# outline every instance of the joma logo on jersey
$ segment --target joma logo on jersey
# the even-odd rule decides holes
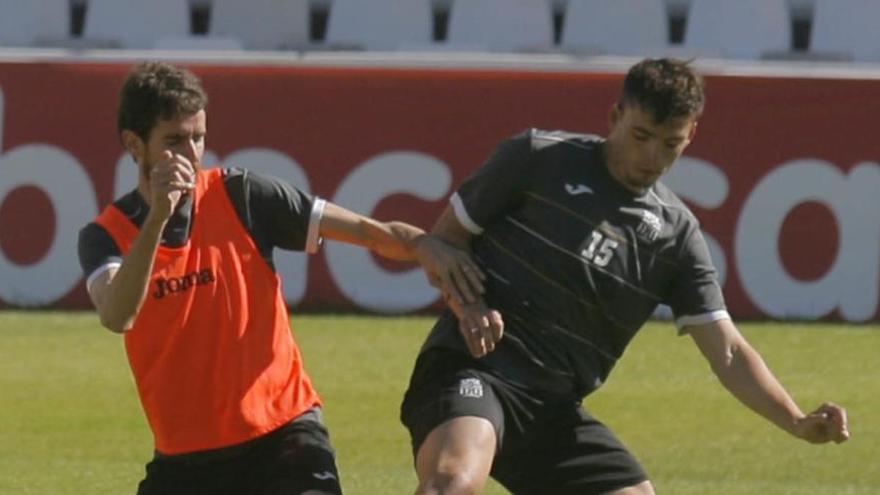
[[[647,210],[642,210],[642,220],[637,229],[637,235],[650,242],[654,241],[659,237],[662,230],[662,222],[658,216]]]
[[[212,283],[215,281],[214,273],[210,268],[206,268],[199,271],[194,271],[181,277],[159,278],[155,280],[156,289],[152,296],[157,299],[161,299],[167,295],[187,291],[197,286]]]

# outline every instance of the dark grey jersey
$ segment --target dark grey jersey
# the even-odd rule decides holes
[[[458,219],[474,236],[472,245],[475,258],[489,275],[486,299],[489,306],[502,312],[505,322],[505,336],[497,350],[482,360],[510,379],[535,387],[582,396],[601,385],[633,336],[660,304],[670,305],[680,326],[707,322],[727,317],[722,293],[696,218],[672,192],[658,182],[643,195],[635,195],[612,178],[605,164],[602,139],[594,136],[532,130],[504,142],[481,168],[466,180],[450,200]],[[466,352],[453,318],[446,315],[434,330],[425,347],[452,347]]]

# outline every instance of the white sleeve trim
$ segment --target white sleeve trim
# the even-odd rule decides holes
[[[468,214],[461,198],[456,191],[451,197],[450,201],[457,219],[471,234],[478,235],[482,234],[484,229],[475,222]]]
[[[323,212],[326,204],[326,200],[316,197],[312,207],[312,210],[310,216],[305,249],[306,252],[312,254],[317,252],[323,240],[320,234],[320,224],[323,216]]]
[[[121,266],[121,262],[117,261],[111,261],[97,268],[87,277],[86,284],[87,293],[91,294],[92,285],[96,279],[106,272],[113,268],[118,268]]]
[[[679,330],[683,330],[686,326],[692,326],[701,325],[725,319],[730,320],[731,318],[729,314],[726,310],[718,310],[697,315],[687,315],[680,317],[675,320],[675,324]]]

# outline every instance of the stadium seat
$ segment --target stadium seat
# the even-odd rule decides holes
[[[546,51],[553,48],[554,35],[550,3],[544,0],[455,0],[451,6],[446,47],[450,49],[481,50],[504,52],[529,51]]]
[[[246,49],[259,50],[270,50],[304,48],[310,44],[310,11],[309,0],[213,0],[211,8],[208,35],[212,38],[227,38],[238,39]]]
[[[66,43],[70,37],[71,21],[69,0],[0,0],[0,46],[16,46],[20,47],[62,45]]]
[[[684,47],[693,51],[695,55],[707,55],[741,59],[758,59],[784,55],[790,52],[792,43],[791,22],[786,0],[692,0],[685,30]]]
[[[561,45],[566,51],[600,53],[615,55],[646,55],[653,54],[666,48],[669,40],[668,20],[664,0],[616,0],[610,2],[606,0],[569,0],[568,6],[565,16],[561,40]]]
[[[166,36],[173,37],[182,37],[190,35],[190,10],[188,0],[88,0],[83,29],[83,39],[101,46],[141,49],[154,48],[159,39]]]
[[[329,47],[355,48],[371,50],[393,50],[424,47],[430,47],[433,37],[433,20],[430,0],[371,0],[367,2],[360,0],[334,0],[330,6],[327,29],[325,40]]]
[[[810,54],[821,59],[834,59],[864,61],[880,61],[880,3],[876,0],[816,0],[809,49]]]

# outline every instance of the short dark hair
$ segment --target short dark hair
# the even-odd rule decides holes
[[[182,116],[192,115],[206,108],[208,99],[199,79],[190,71],[162,62],[145,62],[134,67],[126,78],[120,94],[118,114],[118,131],[121,136],[122,130],[130,130],[146,142],[150,136],[150,132],[160,119],[169,120]]]
[[[671,118],[690,117],[696,119],[701,115],[705,104],[704,83],[702,77],[691,68],[689,61],[667,58],[645,59],[630,68],[626,76],[619,105],[624,106],[630,104],[637,105],[652,115],[656,123],[662,123]]]

